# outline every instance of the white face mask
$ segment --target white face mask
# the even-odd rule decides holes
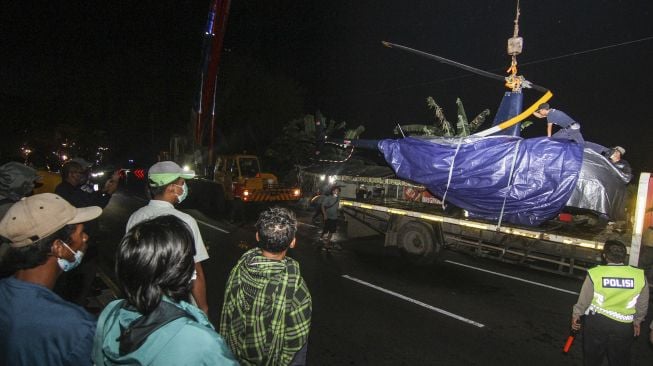
[[[185,182],[184,183],[184,184],[180,186],[181,185],[174,185],[182,188],[182,192],[180,196],[179,194],[177,198],[178,203],[180,203],[186,199],[188,195],[188,188]]]
[[[72,253],[74,254],[74,261],[72,262],[62,258],[58,258],[57,261],[60,268],[65,272],[67,272],[77,267],[81,262],[84,254],[81,250],[73,251],[69,246],[69,245],[64,242],[62,242],[65,247]]]

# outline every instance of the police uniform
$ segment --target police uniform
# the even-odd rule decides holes
[[[649,296],[648,285],[643,270],[626,265],[616,264],[609,264],[595,267],[589,270],[579,296],[578,302],[573,309],[573,315],[579,316],[585,314],[583,333],[584,365],[601,365],[606,353],[610,365],[630,365],[630,348],[634,338],[633,322],[640,324],[647,314]]]

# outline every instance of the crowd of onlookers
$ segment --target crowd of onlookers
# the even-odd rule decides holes
[[[30,195],[38,177],[32,169],[16,162],[0,168],[0,234],[2,238],[0,298],[0,365],[102,365],[133,364],[169,365],[302,365],[306,363],[308,333],[310,329],[312,305],[310,293],[301,275],[298,262],[285,254],[296,245],[297,220],[292,210],[276,207],[261,212],[256,225],[257,246],[244,253],[230,274],[226,287],[218,334],[209,320],[205,278],[201,262],[209,258],[195,219],[174,207],[189,195],[185,180],[195,175],[172,162],[160,162],[149,168],[148,177],[151,201],[132,214],[116,252],[115,273],[122,296],[103,307],[98,319],[83,307],[96,271],[97,244],[92,239],[98,232],[97,219],[117,188],[117,177],[108,180],[105,186],[96,191],[83,189],[88,167],[82,162],[70,161],[62,167],[62,182],[53,193]]]

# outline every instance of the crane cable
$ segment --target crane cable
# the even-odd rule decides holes
[[[517,66],[517,55],[521,53],[521,47],[524,41],[519,36],[519,28],[520,6],[519,0],[517,0],[516,11],[516,15],[514,21],[513,37],[508,42],[508,52],[511,56],[511,66],[505,71],[510,74],[510,75],[505,78],[506,81],[505,86],[514,91],[521,91],[523,81],[523,76],[517,76],[518,69]],[[518,47],[518,50],[513,49],[511,50],[512,47]]]

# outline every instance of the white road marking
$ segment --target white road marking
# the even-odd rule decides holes
[[[310,224],[298,221],[298,224],[311,227],[316,228],[321,228],[315,225]]]
[[[201,220],[196,219],[197,222],[201,224],[214,229],[220,231],[224,233],[229,234],[230,232],[217,226],[210,224]]]
[[[572,291],[552,286],[541,283],[520,278],[488,270],[468,265],[448,260],[445,260],[444,262],[472,269],[479,271],[488,273],[493,274],[497,276],[508,278],[519,281],[551,289],[566,293],[577,295],[580,293]]]
[[[430,305],[414,299],[410,298],[406,296],[378,286],[356,278],[352,277],[348,275],[342,275],[342,277],[372,288],[401,299],[423,307],[436,312],[440,313],[475,326],[481,328],[485,326],[485,325],[450,312]]]

